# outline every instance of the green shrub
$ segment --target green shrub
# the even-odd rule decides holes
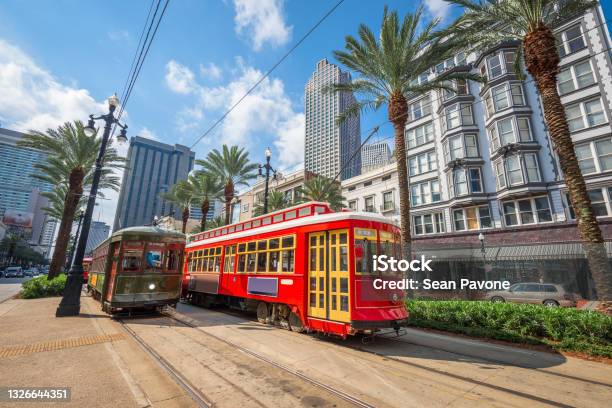
[[[43,275],[30,279],[22,284],[22,289],[20,294],[21,298],[29,299],[56,296],[60,296],[65,286],[67,278],[65,274],[61,274],[51,280],[47,280],[47,276]]]
[[[522,343],[545,344],[559,350],[568,350],[584,352],[594,355],[612,357],[612,317],[598,312],[564,308],[549,308],[538,305],[506,303],[495,303],[483,301],[436,301],[408,300],[406,304],[410,314],[409,325],[425,327],[462,333],[473,336],[484,337]]]

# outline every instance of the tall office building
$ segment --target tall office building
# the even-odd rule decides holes
[[[305,170],[331,178],[335,177],[342,168],[340,179],[346,179],[360,174],[361,168],[361,153],[359,149],[361,141],[360,130],[360,114],[349,118],[339,126],[336,122],[336,117],[356,101],[353,94],[348,92],[326,92],[326,87],[336,83],[346,83],[351,81],[350,73],[341,71],[339,67],[323,59],[317,63],[317,68],[309,80],[305,88]]]
[[[381,141],[364,145],[361,152],[361,156],[362,164],[361,168],[363,173],[373,169],[390,163],[392,159],[392,154],[388,144],[385,141]]]
[[[89,232],[85,253],[89,254],[103,241],[108,238],[110,230],[110,226],[104,222],[96,221],[92,221]]]
[[[160,197],[161,193],[169,191],[176,182],[186,178],[193,167],[196,154],[187,147],[177,144],[171,145],[137,136],[131,139],[128,154],[128,167],[124,174],[113,227],[113,231],[132,226],[151,224],[155,215],[160,216],[169,215],[180,218],[180,212],[170,203]]]
[[[23,133],[7,129],[0,128],[0,218],[9,230],[19,231],[26,238],[32,247],[36,249],[40,246],[46,246],[47,242],[41,243],[43,229],[55,226],[54,222],[47,226],[49,219],[42,209],[48,205],[48,201],[40,194],[52,189],[51,185],[34,178],[29,175],[41,173],[34,165],[44,163],[47,158],[46,154],[38,150],[17,146],[18,141],[24,137]]]

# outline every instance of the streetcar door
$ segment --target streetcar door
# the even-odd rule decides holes
[[[350,322],[350,306],[348,255],[348,230],[332,230],[334,231],[318,232],[309,234],[309,301],[308,316],[336,321],[343,322]]]

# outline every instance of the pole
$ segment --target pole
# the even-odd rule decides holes
[[[79,218],[77,228],[73,242],[72,249],[71,249],[69,258],[67,262],[68,262],[64,269],[66,269],[70,268],[74,260],[74,256],[77,243],[77,240],[79,236],[82,222],[83,218],[83,213],[81,213],[78,218]]]
[[[264,207],[263,212],[265,215],[268,211],[268,206],[269,184],[269,173],[271,168],[270,163],[270,156],[267,156],[266,159],[266,166],[265,164],[266,172],[265,186],[264,195]]]
[[[99,153],[96,160],[94,173],[83,221],[82,232],[79,237],[74,261],[68,277],[61,302],[56,311],[56,317],[79,315],[80,310],[80,297],[83,281],[83,260],[92,217],[102,169],[105,152],[110,136],[111,128],[115,121],[113,114],[116,107],[110,104],[108,114],[101,117],[105,120],[104,131]]]

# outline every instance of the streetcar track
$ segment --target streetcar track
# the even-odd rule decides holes
[[[203,330],[193,323],[186,321],[166,312],[161,314],[188,327],[191,327],[208,336],[248,355],[273,366],[283,371],[291,374],[315,386],[325,390],[334,395],[356,406],[366,408],[375,408],[371,404],[343,391],[325,384],[299,371],[272,360],[252,350],[246,348],[235,343]]]
[[[340,346],[366,353],[405,365],[420,369],[434,372],[438,374],[442,375],[479,386],[490,388],[502,392],[507,393],[530,400],[539,402],[558,407],[570,407],[572,406],[519,391],[488,383],[475,379],[452,373],[420,364],[408,361],[382,353],[366,349],[362,346],[343,344]],[[430,346],[424,346],[404,340],[392,338],[378,337],[377,340],[385,340],[397,343],[402,343],[429,348],[451,354],[468,357],[474,360],[480,360],[497,364],[503,367],[507,366],[533,370],[548,375],[558,376],[599,386],[612,387],[610,384],[603,383],[598,381],[580,378],[560,373],[556,373],[541,369],[526,367],[516,364],[510,364],[502,361],[480,357],[476,357],[466,354],[458,352],[452,352],[438,347]],[[251,322],[262,326],[280,329],[278,327],[261,323],[235,311],[216,310],[214,311]],[[338,345],[336,341],[332,344]]]
[[[167,360],[159,354],[150,346],[132,329],[126,323],[123,319],[116,319],[121,323],[122,327],[151,358],[156,361],[161,368],[164,369],[179,386],[184,389],[194,402],[201,408],[211,408],[215,406],[201,391],[186,378]]]

